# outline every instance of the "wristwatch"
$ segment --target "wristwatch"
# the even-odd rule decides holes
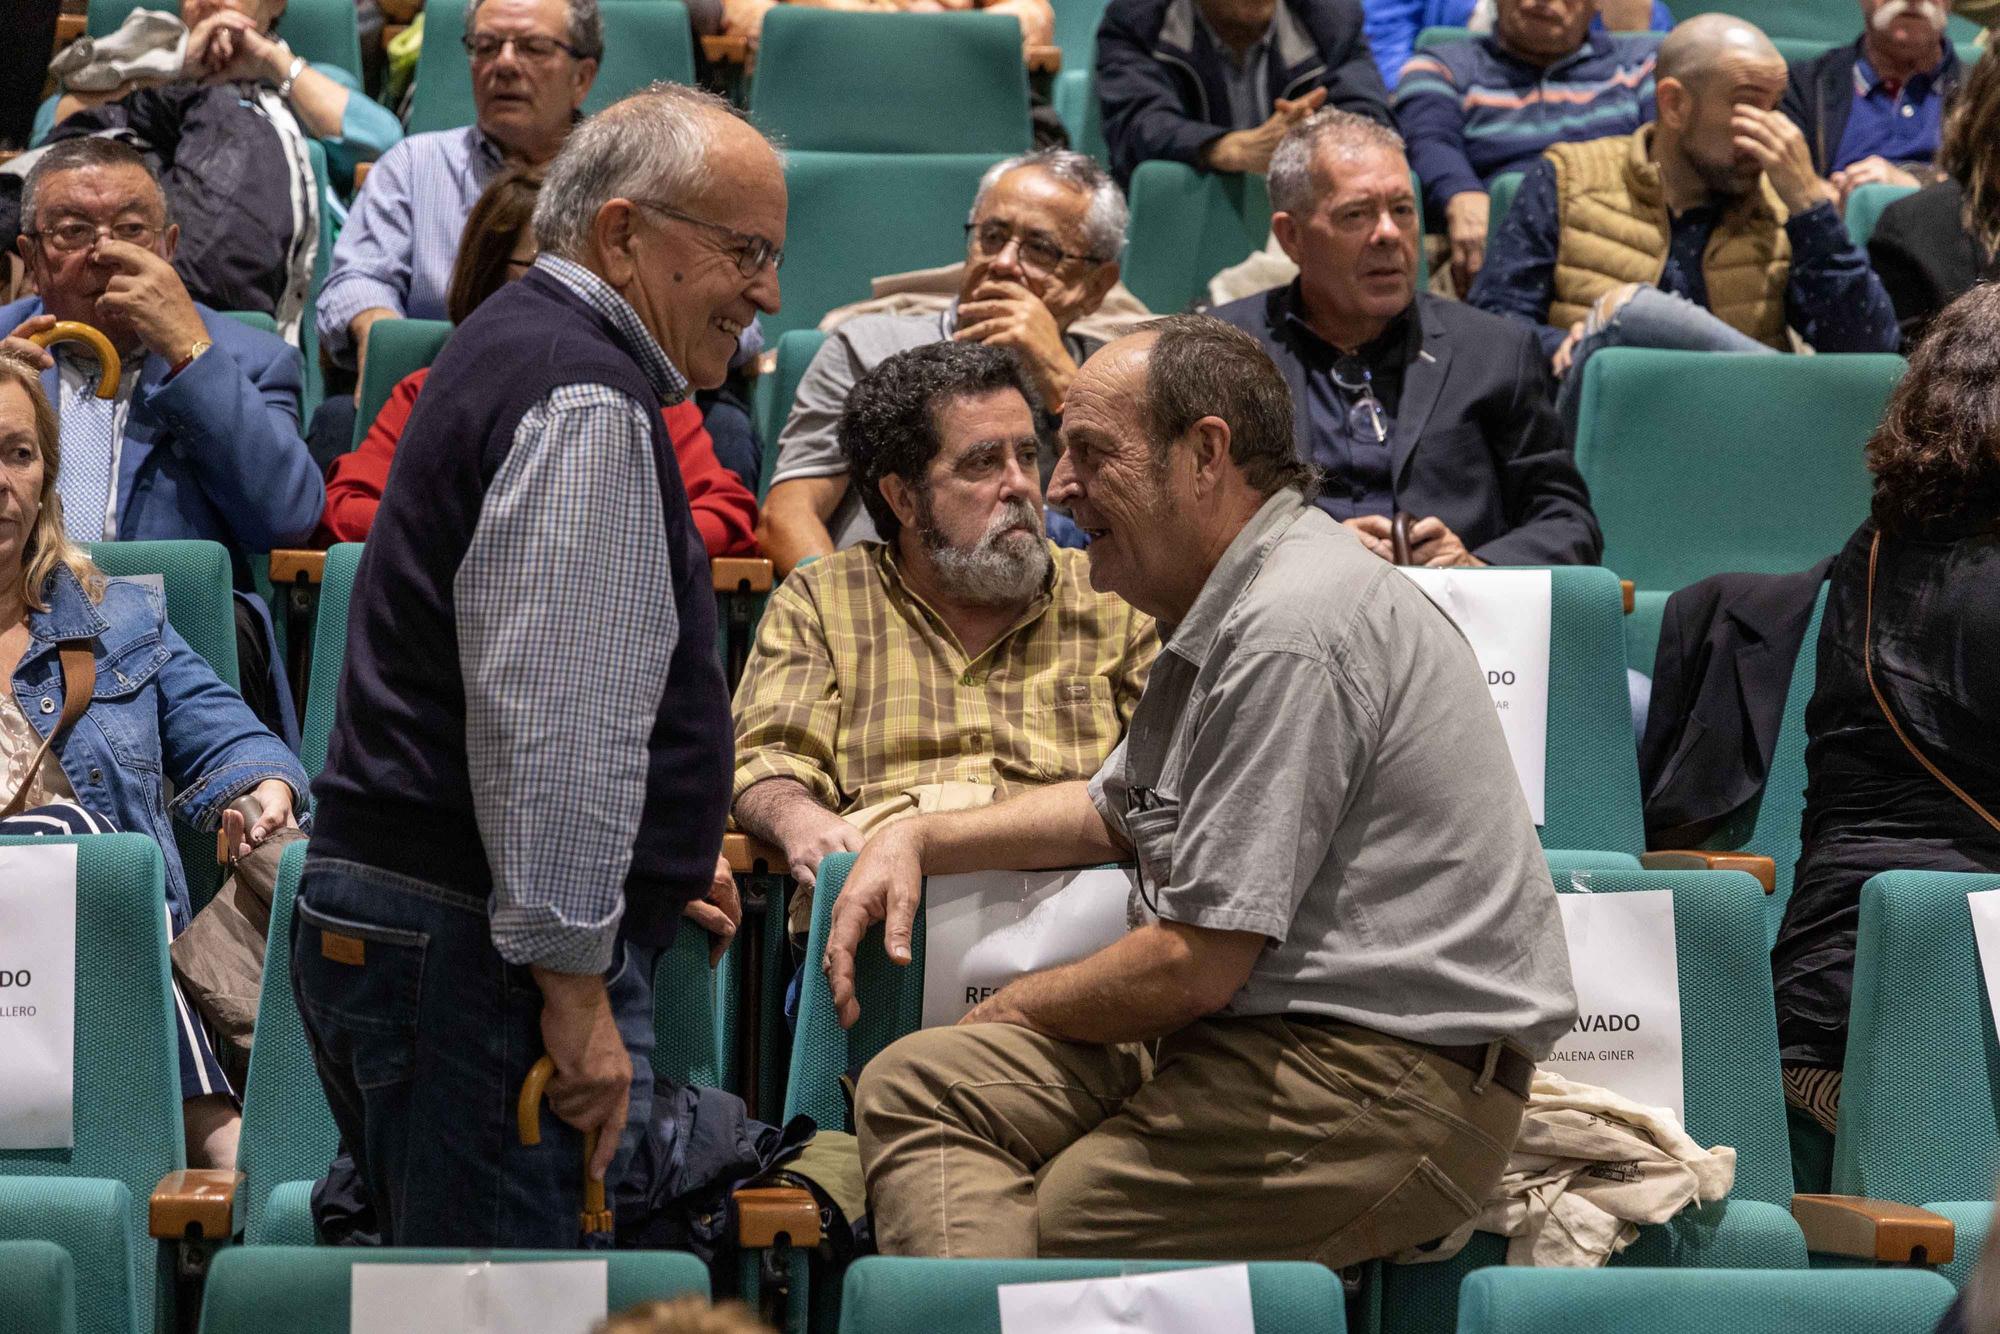
[[[172,365],[168,374],[168,378],[175,376],[214,345],[211,339],[203,338],[193,342],[184,356]]]
[[[294,55],[284,78],[277,87],[276,93],[281,101],[288,101],[296,81],[308,62],[304,56]]]

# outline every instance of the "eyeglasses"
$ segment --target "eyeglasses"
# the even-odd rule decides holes
[[[1370,432],[1378,445],[1387,442],[1386,412],[1372,389],[1372,372],[1356,359],[1343,358],[1332,367],[1331,376],[1336,386],[1346,394],[1361,396],[1348,409],[1347,430],[1357,436]]]
[[[472,61],[484,64],[496,59],[510,43],[520,58],[535,61],[547,61],[559,51],[569,54],[573,58],[583,58],[583,53],[568,43],[543,35],[516,35],[502,36],[489,33],[478,33],[465,35],[461,40]]]
[[[754,277],[768,267],[775,269],[782,265],[783,248],[760,236],[739,231],[721,224],[691,215],[658,202],[644,199],[632,199],[632,203],[729,238],[739,272],[745,277]]]
[[[1035,236],[1017,237],[1009,224],[997,221],[989,221],[982,223],[968,222],[965,226],[969,242],[986,258],[996,258],[1012,241],[1017,244],[1020,263],[1024,269],[1039,276],[1047,277],[1066,260],[1100,262],[1098,257],[1090,254],[1065,251],[1046,238]]]
[[[123,243],[150,247],[164,229],[155,225],[133,221],[124,221],[107,225],[99,224],[80,219],[72,219],[43,230],[23,234],[43,240],[55,251],[72,254],[92,247],[100,236],[108,236]]]

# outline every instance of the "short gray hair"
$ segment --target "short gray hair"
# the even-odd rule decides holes
[[[568,45],[574,49],[577,58],[601,59],[604,49],[602,20],[598,0],[566,0]],[[472,33],[476,14],[484,0],[470,0],[465,12],[465,32],[469,37]]]
[[[713,176],[708,161],[715,139],[714,117],[736,115],[728,103],[713,94],[685,85],[657,82],[578,124],[548,168],[533,215],[533,229],[540,249],[577,262],[585,258],[594,219],[605,203],[615,198],[647,198],[676,208],[708,187]]]
[[[1072,188],[1089,194],[1090,200],[1084,223],[1084,242],[1091,257],[1101,264],[1118,258],[1125,245],[1128,217],[1127,201],[1117,184],[1094,158],[1071,150],[1047,148],[1007,158],[993,165],[982,177],[967,221],[976,218],[980,207],[1000,178],[1017,169],[1034,168],[1045,172]]]
[[[1309,212],[1320,192],[1312,174],[1312,163],[1322,148],[1329,148],[1337,154],[1346,155],[1375,150],[1405,153],[1405,141],[1396,131],[1374,120],[1337,108],[1327,107],[1312,114],[1289,129],[1272,154],[1268,169],[1267,186],[1273,210],[1296,214]]]
[[[1181,314],[1150,320],[1132,332],[1156,335],[1147,355],[1143,400],[1138,414],[1147,433],[1156,469],[1165,470],[1173,447],[1202,417],[1217,416],[1231,428],[1230,457],[1252,488],[1267,497],[1286,487],[1297,488],[1309,499],[1317,495],[1320,479],[1316,466],[1299,458],[1294,435],[1294,411],[1287,382],[1261,344],[1253,336],[1211,315]]]
[[[86,135],[59,141],[43,150],[28,170],[23,184],[20,205],[20,226],[23,233],[35,229],[37,200],[42,184],[47,178],[68,171],[97,167],[136,167],[144,171],[158,192],[164,218],[171,224],[172,214],[158,174],[148,160],[127,141],[106,135]]]

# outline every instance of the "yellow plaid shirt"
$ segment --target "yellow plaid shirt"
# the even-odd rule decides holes
[[[767,777],[793,777],[829,809],[845,814],[900,795],[911,787],[954,780],[993,785],[1002,800],[1016,790],[1093,776],[1116,745],[1138,701],[1159,642],[1151,619],[1120,599],[1091,590],[1085,553],[1056,547],[1049,585],[1017,622],[978,657],[969,656],[943,622],[902,582],[890,546],[865,542],[795,570],[771,596],[734,701],[737,755],[732,800]]]

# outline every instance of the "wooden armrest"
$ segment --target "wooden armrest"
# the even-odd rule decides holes
[[[58,16],[55,40],[55,47],[58,51],[83,35],[86,31],[87,17],[84,13],[65,13]]]
[[[1043,73],[1052,74],[1061,72],[1063,62],[1061,48],[1053,45],[1035,45],[1026,48],[1026,68],[1032,73]]]
[[[1915,1206],[1858,1196],[1797,1194],[1792,1197],[1791,1212],[1805,1234],[1810,1252],[1882,1263],[1936,1266],[1950,1262],[1954,1257],[1955,1231],[1953,1223],[1943,1216]]]
[[[151,1237],[168,1240],[226,1240],[241,1234],[242,1227],[239,1213],[243,1198],[241,1189],[246,1179],[242,1172],[212,1169],[190,1169],[166,1173],[150,1197],[149,1228]]]
[[[1640,855],[1641,867],[1654,870],[1732,870],[1745,872],[1756,878],[1767,895],[1775,892],[1775,861],[1767,856],[1738,852],[1718,852],[1695,849],[1691,850],[1662,850],[1645,852]]]
[[[359,191],[371,169],[373,164],[369,162],[363,162],[356,165],[353,172],[353,187],[355,191]]]
[[[269,575],[274,586],[294,583],[302,579],[315,585],[322,581],[327,552],[315,550],[285,549],[269,552]]]
[[[1636,607],[1636,586],[1633,580],[1620,580],[1623,612],[1627,615],[1633,614]]]
[[[704,56],[712,64],[742,66],[747,70],[751,62],[750,48],[747,39],[740,35],[728,34],[703,35],[700,40]]]
[[[738,1244],[743,1248],[762,1249],[782,1244],[809,1249],[818,1245],[821,1238],[820,1212],[811,1192],[796,1186],[753,1186],[737,1190],[733,1196],[738,1212]]]
[[[735,875],[789,875],[788,860],[781,851],[745,834],[732,832],[724,834],[723,853]]]
[[[713,588],[716,593],[768,593],[773,586],[774,572],[772,562],[765,558],[718,557],[711,561]]]

